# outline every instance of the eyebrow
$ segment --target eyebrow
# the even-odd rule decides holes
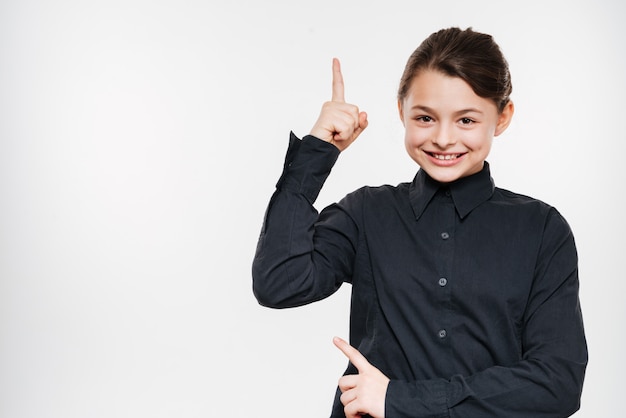
[[[462,114],[471,113],[475,113],[482,114],[484,113],[480,110],[476,108],[465,108],[467,109],[462,109],[454,112],[454,115],[457,116]],[[420,110],[425,112],[430,113],[436,114],[437,112],[433,109],[427,106],[421,105],[416,105],[411,108],[411,110]]]

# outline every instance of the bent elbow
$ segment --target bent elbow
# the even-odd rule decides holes
[[[562,361],[560,369],[548,369],[551,373],[551,378],[547,380],[549,383],[545,388],[544,404],[547,410],[560,414],[560,416],[570,416],[580,409],[582,392],[586,366],[586,361],[581,362],[571,361]]]
[[[266,307],[279,309],[293,306],[288,303],[289,299],[288,284],[285,275],[278,272],[276,268],[264,268],[256,259],[252,269],[252,288],[253,294],[260,305]]]
[[[319,280],[315,274],[311,269],[302,269],[300,274],[290,277],[283,268],[277,267],[262,269],[260,264],[254,264],[252,275],[253,281],[253,294],[260,305],[267,307],[279,309],[302,306],[325,298],[332,294],[339,286],[330,286],[328,281]]]
[[[585,371],[583,366],[576,377],[573,377],[573,383],[567,389],[562,392],[562,397],[561,401],[563,405],[563,409],[567,411],[571,415],[580,409],[581,405],[581,400],[583,388],[584,376]]]
[[[293,292],[289,291],[289,286],[286,282],[281,285],[272,280],[263,280],[253,279],[253,293],[258,303],[262,306],[270,308],[279,309],[290,308],[305,305],[321,298],[315,297],[308,296],[308,293],[302,294],[298,292]]]
[[[258,303],[262,306],[272,308],[277,308],[277,309],[285,307],[281,302],[274,292],[270,291],[267,287],[261,284],[259,280],[253,279],[253,293]]]
[[[561,392],[558,398],[554,400],[554,410],[561,414],[565,414],[562,416],[571,416],[580,409],[581,401],[581,391],[571,390]]]

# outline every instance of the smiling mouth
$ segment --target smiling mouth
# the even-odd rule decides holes
[[[449,161],[454,160],[464,155],[464,153],[456,154],[438,154],[430,152],[427,152],[427,154],[434,158],[438,160],[445,161]]]

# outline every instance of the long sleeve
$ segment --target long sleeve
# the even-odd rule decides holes
[[[334,146],[311,136],[305,136],[301,141],[292,132],[283,172],[268,206],[252,266],[253,292],[261,305],[277,308],[298,306],[320,300],[334,293],[351,274],[351,259],[354,255],[355,227],[348,215],[338,212],[333,225],[318,223],[319,215],[313,204],[339,155],[338,149]]]
[[[522,417],[566,417],[578,411],[587,360],[587,351],[578,294],[577,256],[573,236],[563,218],[553,209],[545,225],[542,243],[537,260],[532,288],[520,329],[521,347],[520,360],[515,364],[491,367],[468,376],[455,375],[448,379],[443,378],[409,382],[392,380],[388,388],[386,406],[386,416],[391,417]]]

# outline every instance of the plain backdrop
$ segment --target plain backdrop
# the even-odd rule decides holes
[[[626,62],[624,50],[626,7],[621,1],[407,1],[101,0],[1,0],[0,5],[0,416],[9,418],[138,417],[327,417],[337,381],[347,362],[330,341],[335,334],[347,338],[350,288],[345,286],[329,299],[297,309],[273,310],[260,307],[252,296],[250,268],[265,209],[279,176],[290,130],[305,136],[330,94],[332,57],[342,59],[347,99],[369,113],[370,126],[352,147],[342,154],[317,202],[319,209],[361,186],[410,181],[418,169],[406,153],[394,97],[407,57],[427,35],[443,27],[459,26],[493,34],[511,65],[516,112],[512,125],[495,143],[489,159],[496,185],[539,198],[557,207],[574,229],[580,257],[581,299],[591,357],[579,417],[618,417],[622,412],[626,310],[624,300],[624,186]]]

